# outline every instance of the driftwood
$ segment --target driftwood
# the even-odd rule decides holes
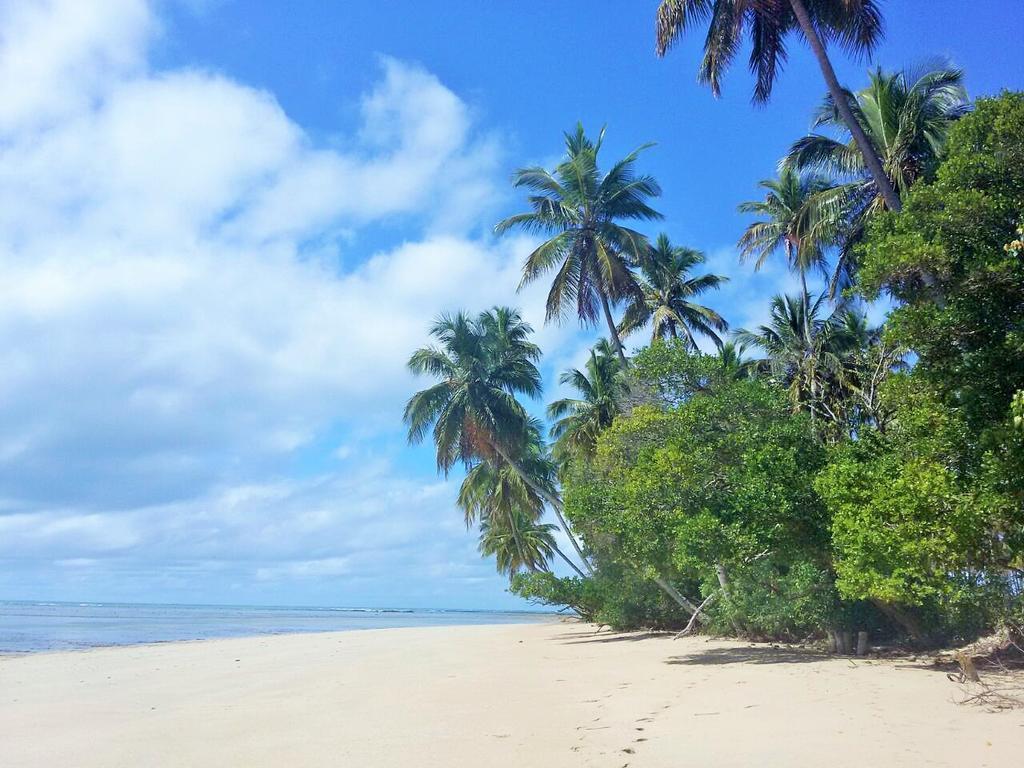
[[[1020,649],[1016,642],[1020,633],[1005,625],[995,634],[982,638],[975,642],[963,647],[938,654],[934,659],[934,665],[939,666],[956,663],[960,669],[959,675],[950,674],[950,679],[959,682],[979,682],[980,678],[977,671],[976,660],[995,657],[1013,647]]]
[[[1020,668],[1024,655],[1024,649],[1021,645],[1022,633],[1021,628],[1003,627],[999,632],[966,646],[936,656],[933,662],[937,665],[957,665],[959,671],[946,674],[949,680],[960,685],[965,695],[959,703],[985,706],[993,709],[1024,708],[1024,676]],[[986,680],[979,673],[979,666],[985,670]]]

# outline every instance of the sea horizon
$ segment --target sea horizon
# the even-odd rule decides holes
[[[0,600],[0,654],[19,654],[237,637],[412,627],[526,623],[556,615],[555,612],[523,609],[424,608],[355,606],[305,606],[185,603],[142,603],[110,601]]]

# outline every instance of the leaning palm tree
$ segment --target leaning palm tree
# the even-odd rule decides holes
[[[483,461],[497,468],[507,464],[553,509],[583,562],[589,564],[562,515],[561,499],[552,489],[537,481],[525,464],[531,453],[532,421],[517,396],[538,397],[541,391],[541,377],[536,365],[541,350],[528,339],[532,329],[514,309],[496,307],[473,318],[462,312],[438,318],[429,332],[438,344],[417,349],[407,364],[413,373],[430,375],[440,381],[414,394],[406,404],[404,415],[410,443],[419,443],[432,431],[438,470],[446,475],[459,462],[469,469]]]
[[[646,258],[641,264],[642,278],[639,282],[640,292],[629,299],[619,331],[625,336],[651,323],[652,340],[682,337],[689,348],[697,349],[695,334],[700,334],[712,340],[719,347],[722,343],[718,333],[727,330],[728,324],[716,311],[694,301],[701,294],[718,287],[729,278],[712,274],[690,275],[691,270],[705,262],[705,255],[697,250],[673,245],[665,234],[660,234],[655,244],[650,247]]]
[[[753,99],[761,104],[769,99],[776,79],[787,58],[786,38],[797,32],[811,47],[842,118],[848,127],[870,173],[891,210],[900,210],[900,199],[884,171],[881,161],[846,99],[826,50],[827,43],[835,42],[854,54],[870,54],[882,38],[882,20],[877,0],[662,0],[658,10],[656,27],[657,55],[664,56],[670,47],[697,24],[707,22],[709,26],[698,80],[710,85],[716,97],[720,92],[722,76],[735,59],[745,35],[751,40],[750,68],[757,76]]]
[[[479,549],[484,556],[496,556],[497,571],[510,577],[520,571],[547,571],[549,562],[557,550],[554,534],[556,526],[539,522],[524,511],[516,509],[509,517],[488,517],[481,523]]]
[[[457,462],[468,466],[477,461],[504,461],[512,465],[527,441],[529,417],[516,395],[537,396],[541,393],[541,377],[536,365],[541,351],[528,339],[532,329],[514,309],[497,307],[474,318],[462,313],[441,316],[429,332],[440,344],[415,350],[409,361],[409,369],[416,374],[428,374],[440,379],[438,383],[413,395],[406,405],[404,416],[412,443],[420,443],[432,426],[438,469],[446,475]]]
[[[603,174],[597,162],[605,130],[594,141],[587,137],[581,124],[575,131],[565,135],[566,157],[552,172],[540,167],[521,168],[514,175],[514,186],[529,190],[530,211],[506,218],[494,227],[497,234],[516,228],[548,238],[527,257],[519,289],[555,269],[555,275],[547,298],[546,311],[548,322],[574,313],[583,324],[592,325],[603,312],[615,350],[624,363],[625,356],[610,306],[637,293],[632,267],[641,260],[648,243],[643,235],[625,226],[621,222],[659,219],[661,215],[648,204],[650,199],[660,194],[660,187],[651,176],[637,174],[636,160],[646,145],[633,151]]]
[[[827,274],[825,247],[835,238],[840,218],[833,207],[821,204],[822,194],[831,189],[831,182],[825,177],[813,174],[800,174],[788,167],[782,170],[778,179],[759,181],[759,186],[767,191],[764,200],[744,202],[738,206],[739,212],[758,215],[760,219],[750,224],[739,241],[740,257],[743,261],[755,256],[755,269],[759,270],[771,255],[782,250],[790,269],[800,275],[803,291],[807,293],[806,274],[812,270]]]
[[[612,424],[614,418],[622,412],[629,389],[623,374],[624,370],[620,360],[613,354],[607,343],[602,340],[591,352],[584,371],[573,369],[563,372],[559,380],[561,384],[573,387],[580,395],[576,398],[562,398],[551,403],[547,410],[548,419],[554,420],[550,435],[554,439],[553,456],[564,467],[573,459],[593,456],[598,435]]]
[[[936,166],[951,126],[970,110],[962,72],[953,68],[942,66],[917,72],[884,73],[880,68],[870,74],[870,86],[854,94],[844,94],[858,122],[880,157],[886,176],[901,195]],[[863,235],[868,217],[888,207],[886,199],[865,164],[833,99],[829,94],[815,113],[811,133],[795,142],[782,163],[783,169],[795,169],[804,173],[824,172],[834,179],[836,185],[824,205],[838,206],[846,222],[833,284],[840,282],[851,283],[856,269],[853,247]],[[830,130],[838,138],[813,131],[820,128]]]
[[[467,528],[478,522],[517,539],[523,527],[522,522],[538,523],[544,512],[544,499],[535,487],[543,488],[550,495],[556,495],[555,466],[546,453],[541,442],[539,423],[531,419],[528,448],[520,459],[519,465],[523,474],[507,464],[496,465],[486,462],[477,463],[468,471],[460,487],[457,503],[464,512]],[[553,543],[550,551],[560,556],[580,576],[584,575],[577,565]],[[524,539],[517,542],[518,546],[525,547],[527,543]],[[524,475],[529,477],[533,483],[526,483]]]

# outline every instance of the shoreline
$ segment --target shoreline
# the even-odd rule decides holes
[[[309,629],[294,631],[265,632],[250,634],[217,636],[193,638],[179,638],[138,642],[111,643],[69,648],[51,648],[21,651],[0,650],[0,662],[6,659],[19,658],[27,658],[65,654],[87,654],[92,652],[153,647],[158,648],[177,645],[211,644],[222,642],[255,640],[268,638],[291,637],[315,637],[325,635],[344,635],[356,633],[381,632],[396,632],[410,630],[420,631],[458,629],[477,627],[531,626],[562,623],[583,623],[578,619],[552,613],[551,618],[544,619],[544,614],[537,614],[538,620],[488,624],[457,623],[426,626],[378,627],[343,629],[330,628],[321,630]]]
[[[954,703],[958,688],[925,664],[829,657],[799,649],[721,640],[616,634],[564,619],[534,623],[311,632],[34,653],[0,657],[0,765],[11,768],[58,765],[242,767],[359,765],[368,767],[587,766],[670,768],[765,765],[1014,766],[1024,748],[1024,711],[988,712]]]
[[[95,648],[197,641],[222,638],[239,638],[371,629],[533,623],[558,616],[548,611],[455,609],[397,609],[278,607],[235,605],[231,606],[169,604],[20,602],[0,601],[0,656],[89,650]]]

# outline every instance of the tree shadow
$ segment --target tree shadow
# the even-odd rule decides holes
[[[669,638],[673,635],[669,632],[649,631],[645,632],[611,633],[567,633],[554,638],[565,644],[594,644],[628,642],[637,642],[650,639]]]
[[[811,650],[766,646],[755,646],[753,647],[724,647],[714,648],[699,652],[671,657],[664,662],[671,665],[702,665],[747,664],[783,664],[820,662],[837,657]]]

